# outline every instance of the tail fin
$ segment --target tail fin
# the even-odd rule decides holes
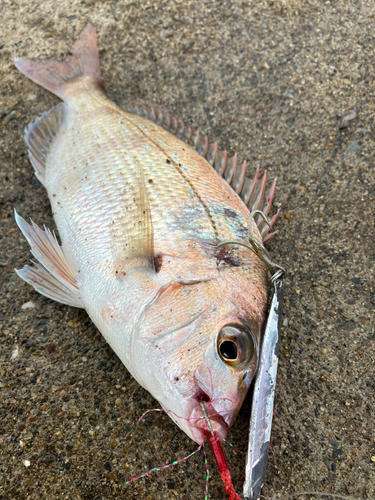
[[[55,60],[33,60],[18,58],[15,59],[15,64],[18,70],[35,82],[63,99],[65,90],[71,83],[76,81],[83,77],[89,77],[99,85],[103,87],[103,81],[100,66],[96,32],[94,27],[90,22],[85,27],[81,32],[64,60],[60,62]]]

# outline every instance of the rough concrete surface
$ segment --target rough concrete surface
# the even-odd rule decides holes
[[[42,225],[55,228],[46,193],[33,174],[23,137],[24,127],[59,100],[24,77],[13,67],[14,56],[62,58],[88,19],[94,22],[98,32],[104,77],[109,95],[120,104],[139,98],[163,104],[249,163],[249,173],[258,165],[278,180],[276,207],[282,206],[277,235],[268,245],[274,259],[287,268],[284,321],[272,441],[264,495],[282,498],[293,492],[314,491],[349,495],[356,499],[375,499],[374,260],[374,167],[375,3],[371,1],[270,0],[246,1],[100,1],[2,0],[0,6],[0,148],[1,176],[0,415],[0,499],[204,499],[205,482],[203,452],[177,466],[125,486],[126,478],[185,457],[197,447],[162,413],[150,413],[140,426],[135,423],[145,410],[159,405],[133,380],[83,311],[60,305],[37,294],[17,277],[13,269],[22,267],[30,257],[28,246],[15,224],[12,209]],[[239,449],[246,450],[249,405],[247,401],[228,438]],[[209,451],[209,499],[227,498],[218,472]],[[244,471],[244,457],[228,447],[228,457],[239,470]],[[234,484],[240,493],[244,479],[232,468]],[[319,498],[310,494],[298,498]]]

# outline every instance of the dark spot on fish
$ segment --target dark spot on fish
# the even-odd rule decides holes
[[[237,217],[237,213],[233,210],[228,208],[225,208],[224,211],[225,215],[227,215],[229,217]]]
[[[152,181],[154,180],[150,179],[149,178],[148,183],[152,184],[154,182]]]
[[[156,273],[158,273],[160,270],[162,266],[163,257],[161,253],[155,255],[154,260],[154,265]]]
[[[179,377],[175,377],[174,381],[175,380],[177,383],[179,381]]]
[[[54,197],[56,197],[56,194],[51,195]]]
[[[172,162],[168,159],[166,159],[166,163],[169,164]]]

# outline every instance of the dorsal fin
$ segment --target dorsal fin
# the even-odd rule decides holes
[[[44,113],[39,117],[25,129],[25,141],[28,147],[29,157],[35,171],[36,176],[43,185],[45,185],[45,166],[48,154],[52,146],[54,139],[60,128],[64,118],[64,105],[61,103]]]
[[[208,138],[197,131],[193,131],[189,125],[187,125],[168,111],[165,107],[141,101],[134,102],[136,103],[126,105],[125,110],[153,121],[181,139],[193,148],[213,166],[219,175],[223,177],[244,202],[248,208],[250,212],[257,209],[261,209],[267,217],[272,205],[276,184],[276,177],[270,189],[266,190],[266,182],[267,176],[265,172],[262,178],[258,181],[259,173],[259,167],[257,167],[253,180],[246,176],[246,160],[241,164],[237,163],[237,155],[228,158],[227,152],[219,149],[216,143],[209,143]],[[261,218],[255,218],[264,243],[277,232],[269,233],[270,229],[275,222],[280,211],[280,208],[273,217],[269,219],[270,228]]]

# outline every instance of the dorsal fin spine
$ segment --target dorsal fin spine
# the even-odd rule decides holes
[[[246,159],[238,168],[237,166],[237,170],[239,170],[239,174],[237,182],[237,184],[234,188],[237,194],[240,195],[243,188],[244,183],[246,176]]]
[[[217,142],[216,142],[209,144],[207,155],[207,160],[213,167],[214,165],[218,148]]]
[[[236,152],[233,156],[228,159],[227,164],[226,170],[224,173],[224,177],[230,186],[231,185],[233,180],[236,168],[237,162],[237,155]]]
[[[265,171],[262,178],[260,182],[260,188],[257,196],[255,200],[252,204],[253,208],[251,209],[256,210],[260,210],[264,196],[266,183],[267,177],[267,171]],[[256,193],[254,193],[254,196],[256,196]]]
[[[256,185],[258,180],[259,174],[259,167],[258,165],[254,176],[254,177],[249,186],[247,192],[243,193],[245,194],[245,197],[243,198],[245,205],[249,206],[250,201],[255,190]],[[246,188],[246,181],[244,187]]]

